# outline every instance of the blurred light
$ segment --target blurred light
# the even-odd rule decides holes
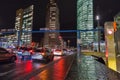
[[[96,19],[97,20],[101,19],[100,18],[97,14]]]
[[[63,37],[60,36],[57,38],[61,39]]]
[[[31,72],[32,70],[32,62],[31,61],[27,61],[25,65],[25,72]]]
[[[113,22],[114,32],[118,31],[117,30],[117,23],[115,22]]]
[[[112,34],[114,32],[112,30],[108,30],[108,34]]]

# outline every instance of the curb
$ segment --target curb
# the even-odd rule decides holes
[[[72,65],[76,54],[74,54],[73,58],[70,65],[69,66],[69,67],[64,78],[64,80],[67,78],[65,77],[67,77]]]

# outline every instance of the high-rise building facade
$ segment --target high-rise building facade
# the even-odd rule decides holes
[[[23,17],[22,19],[23,15],[23,9],[18,9],[16,12],[16,17],[15,24],[16,36],[16,42],[18,42],[18,47],[20,44],[20,43],[21,39],[20,41],[21,35],[22,25]]]
[[[16,33],[17,41],[20,41],[21,44],[26,44],[26,45],[31,43],[32,41],[32,34],[31,30],[32,32],[33,22],[33,5],[30,6],[24,9],[18,9],[16,12],[16,18],[15,25]]]
[[[49,30],[59,30],[59,10],[57,5],[56,0],[49,0],[48,2],[46,16],[46,28]],[[44,46],[50,47],[54,47],[60,44],[59,38],[57,37],[59,37],[59,33],[57,32],[47,32],[49,33],[45,33],[44,40]]]
[[[33,26],[33,5],[29,6],[29,7],[24,9],[23,16],[23,20],[22,31],[23,31],[21,35],[21,41],[22,39],[23,43],[30,44],[32,41],[32,31],[31,33]],[[27,32],[24,32],[25,31]]]
[[[77,0],[77,30],[89,30],[94,28],[93,25],[93,0]],[[94,32],[92,31],[85,31],[87,32],[82,32],[80,33],[81,37],[81,40],[83,45],[88,45],[86,44],[90,43],[94,41],[94,37],[92,36],[94,36]]]

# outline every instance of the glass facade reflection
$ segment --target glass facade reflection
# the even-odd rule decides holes
[[[77,30],[84,30],[89,29],[93,29],[93,0],[78,0],[77,3]],[[80,35],[81,33],[81,38],[82,42],[84,45],[89,43],[93,42],[94,38],[93,39],[94,32],[92,31],[88,31],[86,32],[81,32]]]

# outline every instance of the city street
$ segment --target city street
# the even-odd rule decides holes
[[[47,63],[46,63],[38,61],[37,62],[30,60],[21,60],[18,58],[15,63],[11,63],[7,62],[3,63],[0,63],[0,79],[5,80],[9,80],[10,79],[15,80],[23,77],[37,70],[38,68],[41,72],[44,68],[45,67],[47,66],[52,62]],[[51,61],[53,62],[58,60],[59,59],[63,57],[61,56],[55,56],[54,59],[54,61]]]
[[[42,80],[40,79],[44,80],[42,79],[49,80],[57,80],[55,79],[59,78],[59,80],[64,80],[70,68],[70,66],[72,63],[74,56],[74,54],[70,55],[64,56],[55,56],[53,61],[49,62],[50,63],[46,63],[39,61],[41,62],[37,61],[37,62],[30,60],[21,60],[18,58],[15,63],[0,63],[1,66],[0,67],[1,71],[0,69],[0,79],[3,80],[27,80],[31,79],[32,80],[37,80],[35,79],[40,80],[38,79]]]

